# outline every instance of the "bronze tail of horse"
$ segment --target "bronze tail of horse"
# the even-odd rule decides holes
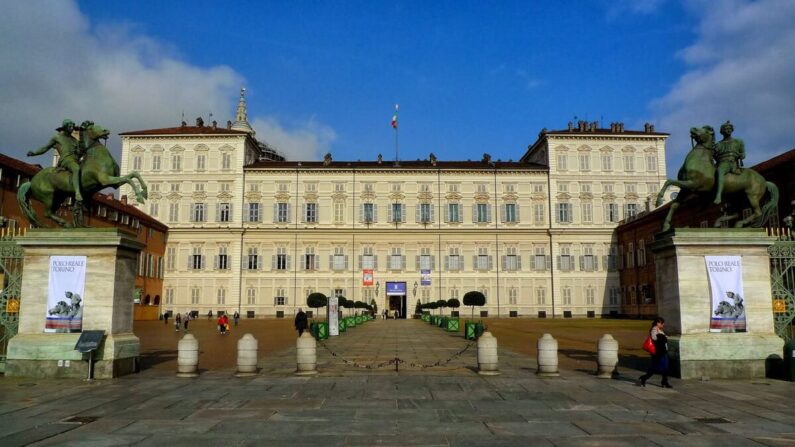
[[[41,226],[38,220],[36,215],[31,206],[29,199],[29,193],[31,186],[31,182],[29,181],[22,184],[19,188],[17,193],[17,197],[18,203],[23,213],[34,226],[37,227]]]
[[[757,227],[761,227],[765,225],[770,218],[774,211],[777,210],[779,198],[779,191],[776,185],[768,181],[766,182],[767,190],[770,196],[769,200],[762,208],[762,214],[759,219]]]

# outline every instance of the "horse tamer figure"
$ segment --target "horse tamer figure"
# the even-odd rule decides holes
[[[768,221],[777,208],[779,196],[778,188],[754,170],[740,167],[741,162],[745,155],[745,150],[741,140],[730,138],[734,127],[728,122],[720,128],[724,138],[716,147],[714,129],[710,126],[690,129],[690,135],[695,145],[688,154],[675,180],[670,179],[666,181],[657,196],[656,205],[661,206],[666,189],[672,185],[680,188],[680,192],[671,204],[661,231],[669,230],[674,212],[686,199],[693,195],[702,195],[718,204],[723,203],[722,194],[733,194],[729,204],[738,209],[743,201],[739,194],[744,194],[752,213],[747,217],[736,222],[734,227],[761,227]],[[739,218],[739,213],[720,217],[714,224],[718,228],[724,221]],[[762,200],[767,192],[770,196],[762,206]]]
[[[44,147],[28,152],[29,156],[42,154],[54,147],[60,156],[58,166],[45,168],[34,175],[32,179],[18,187],[17,198],[21,209],[34,227],[43,227],[31,205],[30,199],[34,198],[44,204],[45,216],[62,226],[70,226],[70,224],[57,215],[58,208],[70,197],[75,199],[72,207],[73,215],[73,225],[77,227],[84,226],[82,212],[85,198],[90,199],[96,193],[107,187],[117,188],[125,184],[132,186],[137,202],[143,203],[147,197],[147,187],[140,175],[135,170],[124,176],[119,176],[120,169],[107,148],[101,141],[108,138],[109,131],[90,121],[84,121],[78,129],[72,120],[63,120],[63,125],[57,129],[58,133]],[[79,140],[72,136],[74,129],[81,133]]]

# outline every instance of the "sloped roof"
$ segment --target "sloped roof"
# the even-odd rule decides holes
[[[495,161],[493,165],[480,161],[437,161],[435,166],[430,160],[420,160],[418,161],[400,161],[397,167],[393,161],[384,161],[380,163],[376,161],[332,161],[329,165],[325,165],[323,161],[258,161],[244,167],[248,169],[299,168],[308,169],[394,169],[422,169],[431,170],[444,169],[519,170],[525,170],[548,171],[548,166],[531,163]]]
[[[178,127],[174,127],[154,129],[130,131],[119,133],[120,136],[141,136],[164,135],[233,135],[248,136],[248,132],[217,127],[213,128],[212,126],[180,126]]]

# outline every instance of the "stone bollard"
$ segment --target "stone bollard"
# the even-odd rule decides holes
[[[613,338],[611,334],[606,334],[597,342],[597,364],[598,368],[597,373],[597,377],[602,378],[612,378],[617,372],[616,367],[618,363],[618,341]]]
[[[311,375],[317,373],[316,366],[316,342],[314,337],[308,332],[304,332],[297,340],[296,346],[297,350],[297,368],[296,375]]]
[[[199,346],[198,342],[192,334],[188,333],[178,342],[178,360],[177,358],[178,368],[177,377],[197,377]]]
[[[477,348],[478,373],[481,375],[498,375],[498,349],[497,340],[489,331],[485,331],[478,339]]]
[[[242,377],[256,375],[257,371],[258,351],[258,342],[251,334],[247,333],[237,343],[238,354],[237,361],[237,370],[236,377]]]
[[[537,342],[538,360],[538,369],[537,373],[539,376],[550,377],[556,377],[560,375],[558,369],[558,342],[549,333],[545,333]]]

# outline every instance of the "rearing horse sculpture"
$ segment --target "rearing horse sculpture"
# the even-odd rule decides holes
[[[666,189],[672,185],[681,188],[680,192],[673,201],[663,224],[662,231],[670,229],[673,215],[677,208],[689,197],[693,195],[709,195],[710,200],[715,195],[716,181],[716,169],[713,159],[713,151],[715,144],[714,129],[710,126],[704,126],[700,128],[691,128],[690,135],[696,144],[688,154],[683,165],[678,172],[677,180],[667,179],[657,196],[656,205],[661,206]],[[753,212],[749,216],[736,222],[734,227],[762,227],[777,208],[779,192],[775,184],[766,181],[760,174],[753,170],[745,168],[741,170],[741,174],[727,173],[725,177],[724,192],[729,193],[744,193]],[[770,199],[761,207],[760,204],[767,191]],[[715,223],[718,225],[728,218],[721,218]]]
[[[86,149],[80,168],[80,186],[83,197],[87,199],[107,187],[117,188],[125,184],[131,185],[138,203],[143,203],[147,197],[147,187],[140,175],[135,170],[124,176],[119,176],[119,167],[106,147],[99,141],[108,137],[109,131],[91,122],[84,122],[83,127],[83,144]],[[18,187],[17,199],[21,209],[34,227],[43,226],[31,206],[30,199],[35,198],[44,204],[45,216],[62,226],[70,226],[70,224],[56,214],[61,205],[70,197],[74,197],[75,193],[69,171],[48,167],[35,174],[32,179]],[[82,219],[82,204],[76,202],[73,207],[73,226],[84,226]],[[133,179],[139,182],[140,186]]]

